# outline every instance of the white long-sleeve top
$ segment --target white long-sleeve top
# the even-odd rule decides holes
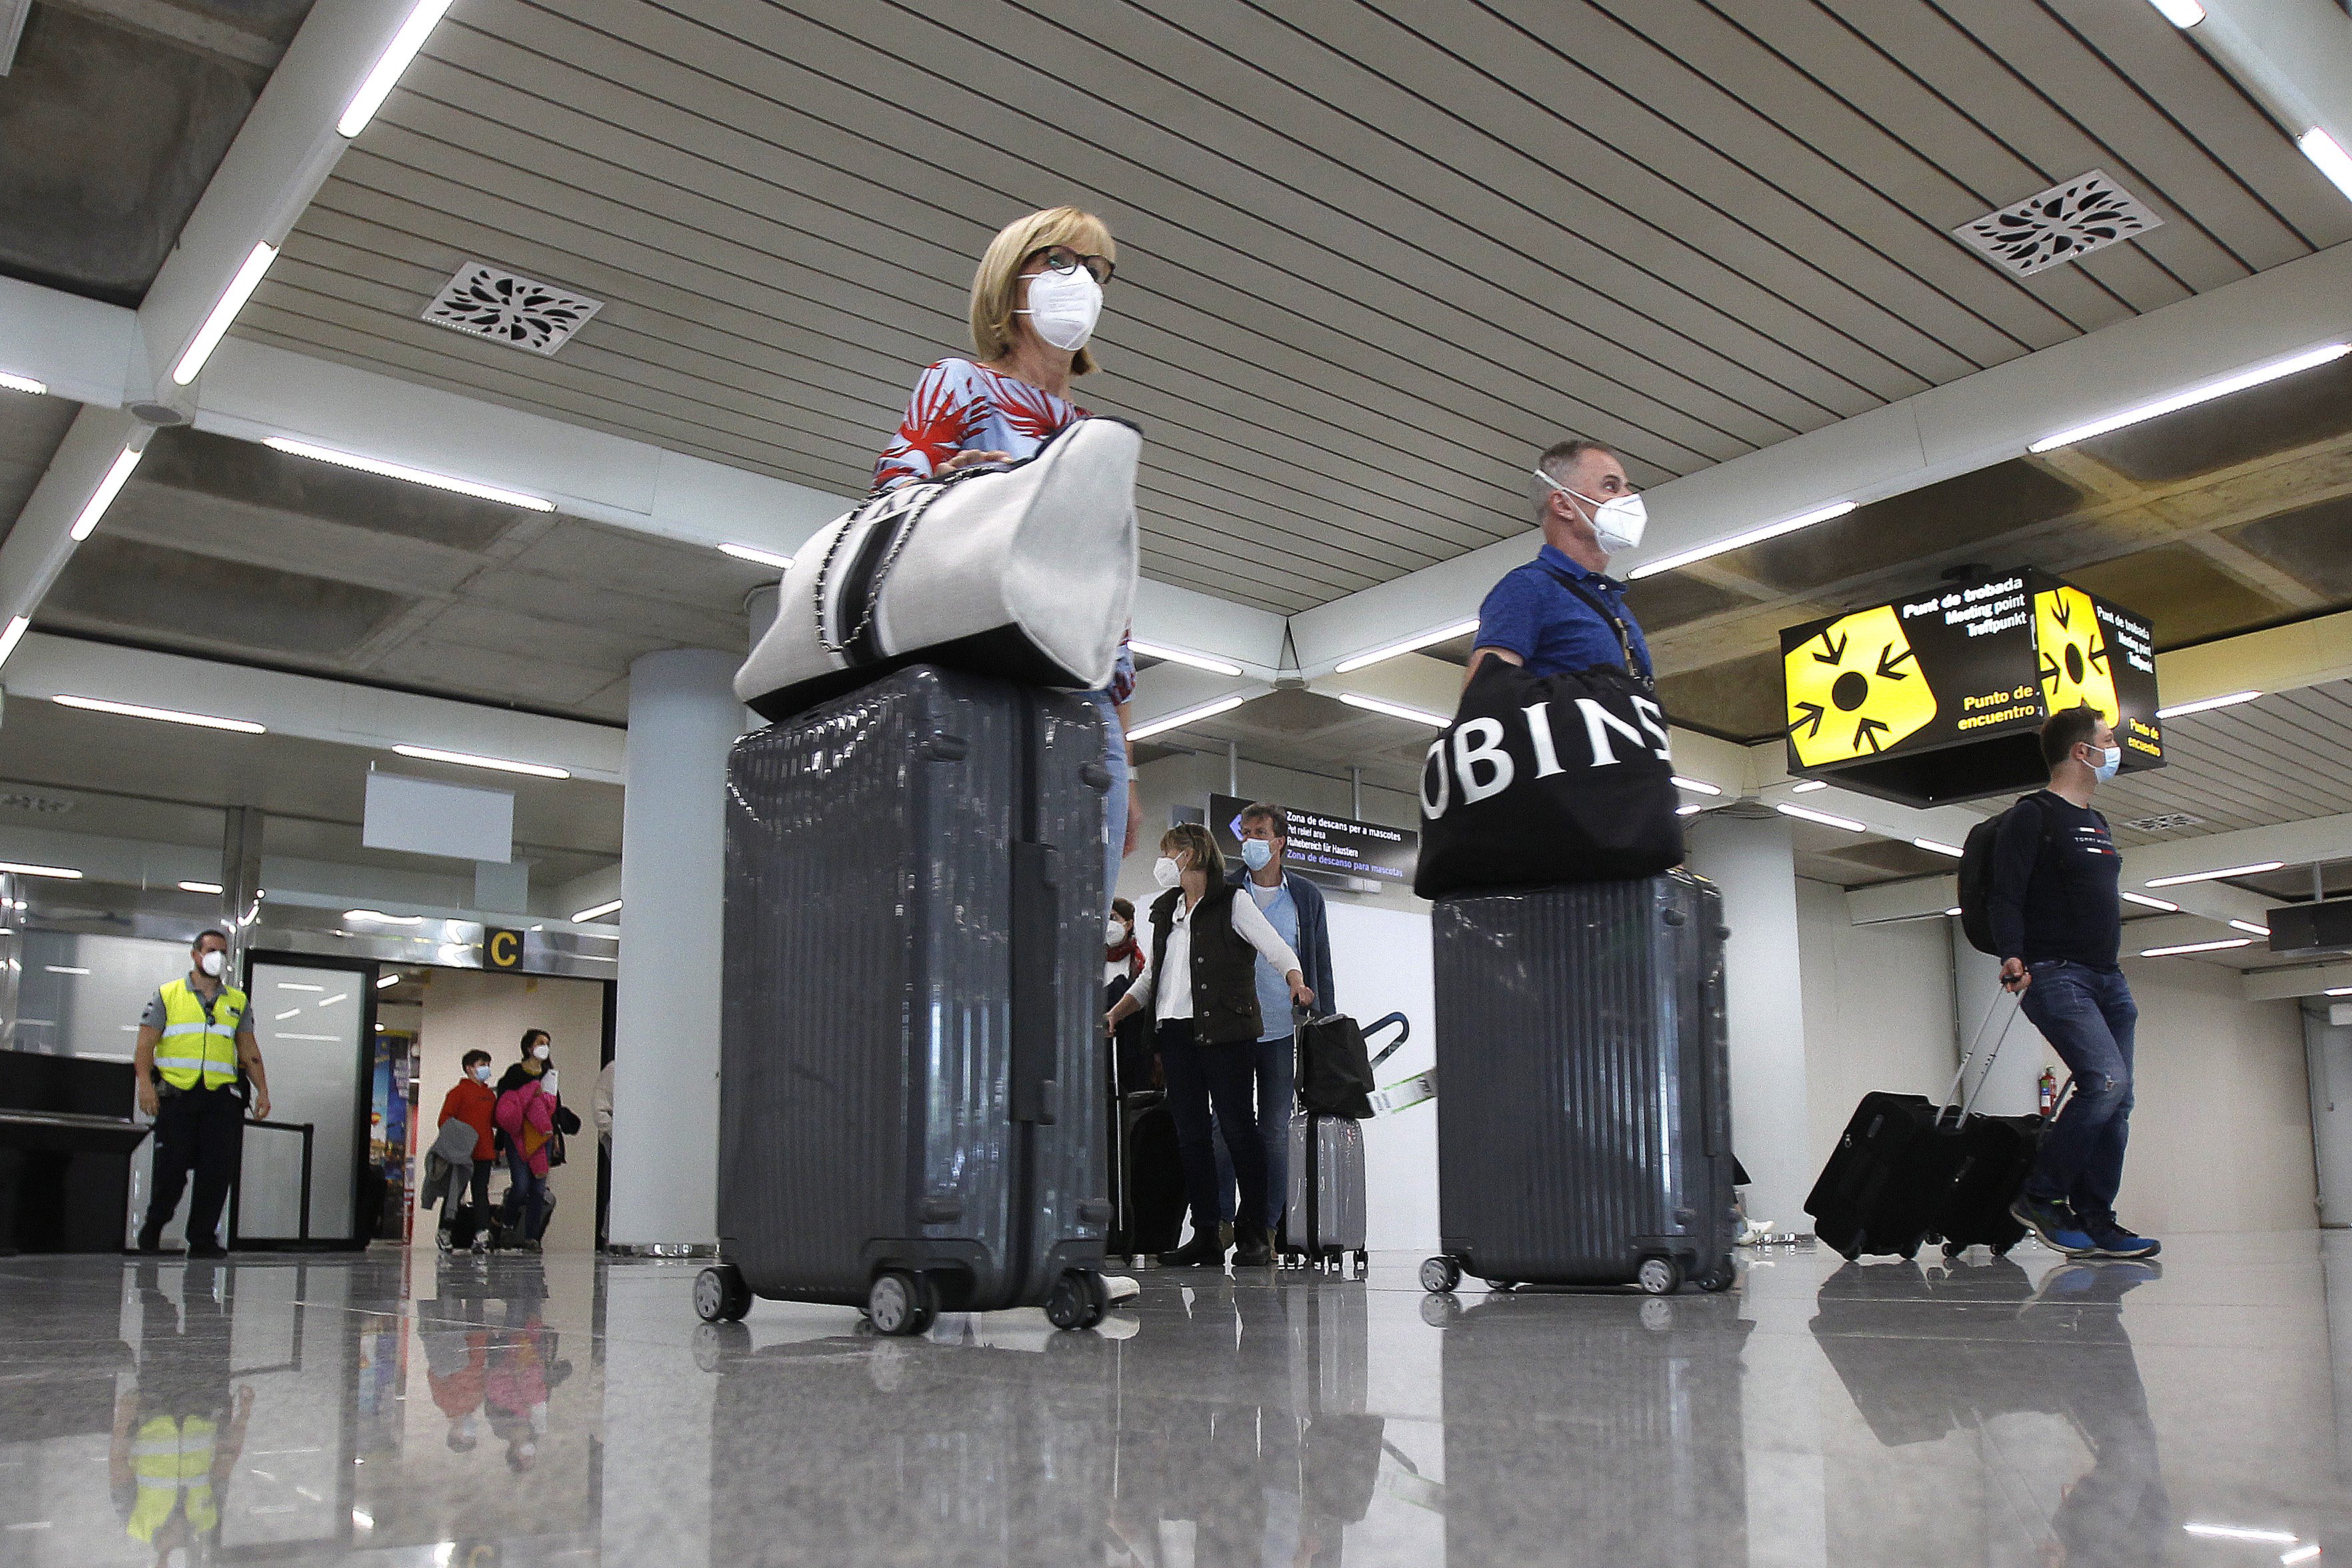
[[[1187,980],[1165,994],[1158,991],[1150,942],[1143,942],[1144,964],[1129,994],[1141,1005],[1158,1002],[1154,1016],[1158,1020],[1190,1019],[1194,1013],[1191,975],[1189,922],[1193,909],[1180,892],[1176,901],[1163,960],[1166,968]],[[1282,976],[1302,968],[1295,952],[1284,942],[1252,899],[1237,896],[1230,900],[1232,930],[1250,943]]]

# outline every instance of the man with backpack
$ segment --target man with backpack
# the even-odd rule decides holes
[[[2115,776],[2122,757],[2110,721],[2088,706],[2054,712],[2041,727],[2039,746],[2052,779],[2049,787],[2021,798],[1999,819],[1985,879],[1985,911],[2003,984],[2074,1075],[2074,1093],[2041,1138],[2033,1170],[2010,1212],[2045,1244],[2076,1257],[2144,1258],[2158,1253],[2159,1244],[2122,1226],[2114,1211],[2128,1133],[2137,1008],[2120,965],[2120,858],[2105,818],[2090,804],[2099,784]]]

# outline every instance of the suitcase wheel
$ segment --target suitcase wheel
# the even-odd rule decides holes
[[[735,1322],[746,1316],[751,1303],[751,1293],[739,1268],[732,1264],[721,1263],[703,1269],[697,1278],[693,1299],[698,1316],[706,1322]]]
[[[1736,1279],[1736,1273],[1731,1265],[1727,1262],[1706,1270],[1696,1276],[1693,1281],[1701,1290],[1712,1293],[1719,1293],[1729,1289]]]
[[[1640,1288],[1649,1295],[1661,1297],[1673,1295],[1682,1282],[1682,1270],[1672,1258],[1654,1256],[1643,1260],[1636,1277]]]
[[[1089,1270],[1067,1270],[1055,1280],[1045,1305],[1046,1317],[1055,1329],[1064,1331],[1089,1329],[1098,1325],[1107,1315],[1108,1305],[1108,1289],[1099,1273]]]
[[[1452,1258],[1441,1255],[1425,1259],[1420,1268],[1419,1280],[1425,1291],[1433,1294],[1452,1293],[1458,1286],[1462,1277],[1461,1268]]]
[[[878,1275],[870,1287],[866,1315],[877,1331],[886,1336],[914,1336],[925,1332],[936,1320],[940,1307],[936,1289],[926,1278],[894,1268]]]
[[[729,1363],[751,1352],[752,1342],[748,1329],[739,1321],[724,1321],[698,1324],[692,1341],[692,1354],[698,1369],[706,1373],[722,1372]]]
[[[1496,1279],[1485,1280],[1490,1290],[1504,1293],[1514,1291],[1519,1288],[1521,1282],[1514,1280]]]

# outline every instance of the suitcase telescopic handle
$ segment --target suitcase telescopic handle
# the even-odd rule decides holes
[[[1376,1068],[1395,1054],[1410,1039],[1410,1022],[1406,1015],[1400,1011],[1386,1015],[1362,1028],[1361,1033],[1368,1039],[1372,1036],[1391,1025],[1396,1026],[1398,1032],[1397,1038],[1370,1058],[1370,1066]]]
[[[1944,1101],[1938,1106],[1933,1125],[1940,1129],[1947,1114],[1956,1109],[1959,1111],[1956,1127],[1964,1126],[1983,1089],[2000,1050],[2021,1011],[2021,999],[2004,991],[1994,997],[1955,1074]],[[1978,1049],[1993,1017],[2000,1013],[2004,998],[2015,1002],[1991,1047],[1985,1055],[1983,1068],[1963,1100],[1960,1095],[1961,1085],[1977,1058]]]

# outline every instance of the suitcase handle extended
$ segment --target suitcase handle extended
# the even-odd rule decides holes
[[[1406,1015],[1401,1011],[1391,1013],[1360,1028],[1360,1033],[1367,1038],[1392,1024],[1398,1027],[1397,1038],[1376,1055],[1370,1058],[1370,1066],[1375,1069],[1395,1054],[1410,1038],[1410,1022]]]
[[[1944,1100],[1938,1107],[1932,1126],[1941,1130],[1946,1115],[1957,1107],[1959,1117],[1954,1127],[1964,1127],[1986,1083],[2009,1033],[2021,1013],[2021,997],[2004,990],[1995,996],[1959,1064]],[[2005,998],[2013,1002],[2006,1022],[1985,1058],[1984,1066],[1964,1100],[1960,1097],[1961,1085],[1975,1059],[1985,1034]]]

